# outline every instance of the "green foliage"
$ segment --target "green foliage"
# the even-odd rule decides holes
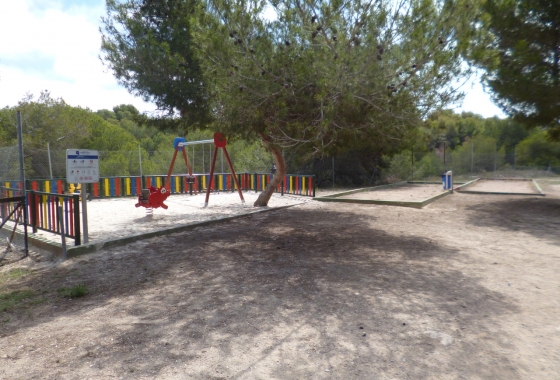
[[[491,137],[479,135],[469,141],[451,152],[451,161],[453,165],[453,169],[458,173],[470,173],[471,169],[476,172],[492,171],[496,168],[502,167],[505,163],[505,148],[499,149],[498,144],[496,139]]]
[[[0,273],[0,283],[3,283],[9,280],[16,279],[20,278],[32,272],[28,269],[22,268],[16,268],[9,271]]]
[[[399,144],[415,131],[421,117],[454,100],[458,94],[449,87],[451,79],[464,74],[460,56],[471,10],[465,1],[442,4],[430,1],[398,3],[387,1],[369,2],[355,1],[330,3],[314,1],[304,3],[288,0],[271,3],[279,18],[275,21],[267,21],[260,15],[266,2],[252,1],[235,3],[216,1],[208,4],[208,13],[203,14],[193,34],[200,45],[200,55],[205,57],[205,81],[215,92],[216,123],[223,129],[247,137],[263,133],[282,146],[300,145],[299,154],[333,154],[366,147],[375,141],[381,147]]]
[[[209,116],[206,91],[200,62],[194,51],[191,26],[197,2],[192,0],[144,1],[134,0],[123,2],[107,0],[107,17],[102,19],[104,24],[102,41],[103,61],[113,72],[118,81],[133,94],[142,97],[145,101],[153,102],[170,116],[180,113],[184,126],[203,125],[207,122]],[[117,118],[122,109],[114,109]]]
[[[520,141],[527,137],[529,133],[521,124],[510,119],[500,119],[496,117],[488,118],[469,112],[464,112],[460,114],[456,114],[451,110],[446,110],[434,113],[427,118],[425,124],[431,135],[431,140],[428,145],[433,148],[444,142],[452,149],[479,135],[495,138],[498,148],[505,147],[507,152],[511,152]]]
[[[13,142],[17,141],[16,127],[16,110],[21,111],[22,117],[22,124],[25,146],[31,149],[43,147],[47,142],[54,146],[62,140],[80,142],[88,134],[83,130],[87,129],[91,112],[87,110],[77,107],[71,107],[66,104],[63,99],[53,99],[48,91],[43,91],[35,102],[32,96],[27,96],[19,102],[16,107],[3,109],[0,119],[0,130],[9,131],[9,135]]]
[[[125,2],[108,0],[103,40],[104,61],[128,90],[156,103],[160,108],[200,126],[209,119],[201,116],[208,109],[212,109],[214,129],[249,140],[265,136],[274,144],[289,148],[299,146],[298,155],[331,154],[366,148],[374,141],[381,148],[412,140],[421,117],[461,97],[449,84],[468,70],[460,61],[471,37],[470,21],[476,12],[476,0],[461,0],[454,3],[428,0],[396,3],[392,1],[309,2],[248,0],[232,3],[228,1],[168,1],[162,2],[133,0]],[[157,119],[149,121],[161,129],[180,126],[180,118]],[[273,22],[263,18],[262,13],[266,6],[272,6],[278,17]]]
[[[444,166],[442,157],[432,152],[423,152],[414,154],[414,166],[412,163],[412,150],[406,150],[390,158],[384,157],[385,161],[388,162],[388,168],[384,171],[383,180],[390,183],[411,180],[419,180],[433,177],[438,178],[444,171]]]
[[[544,130],[539,129],[529,133],[522,124],[511,119],[486,118],[470,113],[456,114],[449,110],[431,114],[424,124],[429,137],[424,145],[420,142],[414,148],[414,180],[439,180],[439,176],[446,170],[452,169],[455,176],[464,176],[481,175],[518,166],[537,167],[560,166],[560,143],[552,141]],[[411,179],[412,170],[411,151],[407,149],[391,157],[383,157],[387,168],[383,172],[385,181],[392,182]]]
[[[36,294],[33,290],[27,289],[28,290],[14,291],[7,293],[0,294],[0,312],[9,310],[20,305],[22,303],[36,296]]]
[[[487,28],[490,33],[476,41],[477,47],[472,57],[475,62],[487,71],[485,81],[495,95],[495,99],[505,112],[524,124],[531,127],[539,126],[547,128],[552,137],[560,140],[560,14],[557,2],[546,0],[497,0],[484,2],[484,13],[481,19],[483,28]]]
[[[394,155],[392,158],[384,157],[384,160],[389,162],[389,167],[390,169],[385,172],[384,176],[385,182],[392,183],[396,182],[405,181],[411,179],[412,173],[412,153],[409,149],[399,154]]]
[[[82,297],[88,294],[87,284],[79,284],[68,288],[69,287],[64,287],[60,288],[57,290],[59,294],[65,297],[76,298]]]
[[[517,148],[517,153],[518,157],[517,161],[519,165],[528,166],[560,166],[560,142],[550,140],[545,132],[541,130],[534,130],[528,138],[522,141]]]

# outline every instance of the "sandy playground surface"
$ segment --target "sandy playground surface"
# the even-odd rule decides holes
[[[145,240],[60,262],[33,251],[31,258],[0,267],[0,379],[449,379],[560,379],[560,181],[543,183],[546,198],[454,193],[420,209],[373,205],[312,202],[181,233]],[[63,290],[84,283],[88,288],[86,297],[71,298]]]
[[[435,196],[444,192],[442,184],[407,184],[397,186],[370,190],[343,196],[340,198],[353,199],[376,200],[397,201],[403,201],[418,202]]]
[[[468,186],[463,189],[467,191],[492,192],[516,193],[527,194],[538,194],[538,192],[531,181],[511,180],[486,180],[482,179]]]
[[[256,211],[253,205],[259,194],[251,191],[242,192],[246,203],[242,203],[238,193],[226,192],[211,194],[208,206],[204,209],[205,194],[191,195],[172,195],[164,202],[170,207],[166,210],[162,208],[153,209],[153,215],[147,215],[146,208],[140,207],[136,208],[137,198],[133,197],[93,200],[88,202],[88,226],[89,242],[95,242],[116,239],[123,237],[196,222]],[[269,203],[270,208],[297,204],[312,201],[310,197],[274,194]],[[46,231],[38,231],[37,234],[53,241],[60,242],[60,236]],[[69,244],[73,245],[73,239],[68,239]]]

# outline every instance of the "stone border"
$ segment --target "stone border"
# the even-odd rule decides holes
[[[461,186],[457,190],[462,193],[471,194],[496,195],[511,195],[534,196],[546,196],[538,184],[534,179],[526,178],[479,178],[475,180]],[[530,181],[533,187],[537,192],[535,193],[526,193],[504,192],[496,192],[480,191],[466,190],[462,190],[463,187],[469,186],[480,180],[499,181],[505,180],[508,181]]]
[[[255,214],[284,209],[305,203],[303,202],[295,204],[261,209],[245,213],[214,219],[186,224],[168,228],[132,235],[117,239],[89,243],[78,246],[67,246],[67,254],[69,259],[80,255],[99,251],[104,248],[122,246],[136,241],[170,234],[178,232],[187,231],[200,227],[218,224],[236,219],[250,216]],[[28,241],[31,245],[62,257],[62,244],[44,238],[28,232]],[[15,233],[22,235],[24,234],[18,231]]]
[[[374,200],[366,200],[343,198],[343,196],[366,191],[374,191],[378,189],[402,186],[408,184],[414,184],[415,182],[402,181],[397,183],[372,187],[358,189],[329,195],[330,196],[318,197],[314,198],[314,200],[324,202],[339,202],[346,203],[369,204],[373,204],[391,206],[410,207],[419,209],[432,202],[453,192],[453,190],[447,190],[433,197],[425,199],[421,201],[412,202],[406,201],[396,201]],[[441,184],[438,182],[433,182],[429,184]]]
[[[465,191],[461,190],[462,189],[472,185],[473,184],[479,181],[482,178],[477,178],[475,179],[470,181],[462,184],[454,189],[455,190],[463,192]]]

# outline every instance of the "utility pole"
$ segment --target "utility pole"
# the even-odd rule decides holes
[[[17,133],[19,152],[20,176],[22,195],[24,198],[24,216],[25,256],[28,257],[28,238],[27,234],[28,216],[28,212],[26,190],[25,178],[24,163],[23,138],[22,126],[21,117],[21,111],[16,111],[17,123]]]

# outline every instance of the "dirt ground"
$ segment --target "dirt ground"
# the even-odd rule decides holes
[[[482,179],[468,186],[463,189],[469,191],[492,192],[517,193],[538,194],[538,192],[531,181],[509,180],[486,180]]]
[[[404,185],[384,188],[345,195],[341,198],[356,199],[375,200],[398,201],[405,201],[418,202],[435,196],[444,192],[442,184],[408,184]]]
[[[466,194],[454,193],[420,209],[373,205],[311,202],[192,231],[141,241],[63,262],[52,261],[35,252],[31,259],[0,267],[0,359],[0,379],[508,379],[560,379],[560,182],[541,182],[547,197]],[[63,290],[79,284],[87,285],[88,295],[70,299]],[[22,301],[6,304],[18,294],[28,294]]]

